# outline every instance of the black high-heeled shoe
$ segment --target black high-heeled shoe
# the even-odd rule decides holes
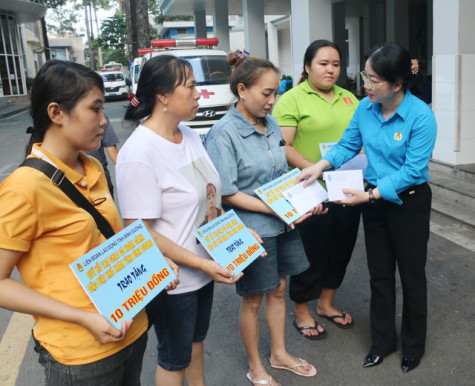
[[[403,357],[401,364],[401,367],[404,373],[406,373],[414,369],[419,365],[421,359]]]
[[[376,355],[369,353],[365,359],[363,366],[365,368],[377,366],[383,362],[383,356]]]

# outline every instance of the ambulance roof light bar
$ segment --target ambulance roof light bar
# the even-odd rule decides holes
[[[138,54],[140,55],[142,55],[153,52],[155,51],[151,48],[145,48],[143,49],[138,49]]]
[[[104,72],[117,71],[121,71],[121,68],[119,67],[115,68],[103,68],[99,71]]]
[[[194,38],[192,39],[170,39],[152,40],[152,47],[158,48],[175,47],[188,47],[193,46],[191,47],[204,46],[217,46],[219,41],[218,38]]]

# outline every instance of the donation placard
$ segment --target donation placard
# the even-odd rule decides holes
[[[296,168],[291,171],[268,183],[263,185],[257,189],[254,190],[258,197],[266,203],[286,224],[290,224],[300,218],[304,213],[299,213],[295,207],[283,196],[283,192],[293,186],[294,186],[297,177],[300,173],[300,169]]]
[[[359,169],[363,170],[366,169],[368,163],[364,148],[362,148],[359,154],[345,163],[340,166],[341,167],[335,170],[355,170]],[[328,153],[331,149],[338,142],[330,142],[326,143],[321,143],[319,144],[321,155],[322,157]]]
[[[98,311],[112,323],[115,327],[120,329],[121,322],[132,318],[176,277],[166,260],[156,245],[142,220],[138,220],[121,231],[71,264],[71,268]]]
[[[217,218],[195,230],[195,234],[200,242],[216,262],[222,267],[231,271],[236,275],[262,254],[265,250],[257,241],[250,231],[242,222],[233,209],[225,213]]]

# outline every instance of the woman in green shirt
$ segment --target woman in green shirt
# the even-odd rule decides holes
[[[282,95],[275,106],[273,112],[281,128],[286,144],[286,154],[289,165],[302,169],[315,163],[322,157],[321,149],[327,148],[339,140],[347,127],[358,104],[357,98],[350,92],[336,85],[340,72],[340,51],[337,45],[327,40],[317,40],[310,44],[306,51],[304,59],[304,70],[299,85],[293,88]],[[318,298],[317,313],[320,317],[326,318],[342,329],[353,327],[352,317],[347,313],[336,308],[333,301],[337,289],[342,283],[356,240],[360,218],[360,208],[336,205],[331,205],[328,213],[324,216],[314,216],[298,226],[311,267],[302,273],[291,277],[289,289],[290,298],[295,304],[295,318],[293,325],[302,335],[311,340],[323,339],[328,334],[313,318],[308,307],[308,302]]]

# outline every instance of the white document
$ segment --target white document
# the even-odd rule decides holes
[[[356,170],[350,170],[327,172],[323,172],[323,178],[326,183],[329,197],[329,201],[339,201],[351,196],[352,195],[345,195],[342,191],[343,188],[349,189],[364,190],[363,178],[363,174],[361,169]]]
[[[312,182],[311,184],[304,188],[303,186],[304,182],[303,181],[283,192],[284,196],[298,212],[303,214],[308,212],[316,206],[327,199],[328,195],[324,188],[316,181]]]

